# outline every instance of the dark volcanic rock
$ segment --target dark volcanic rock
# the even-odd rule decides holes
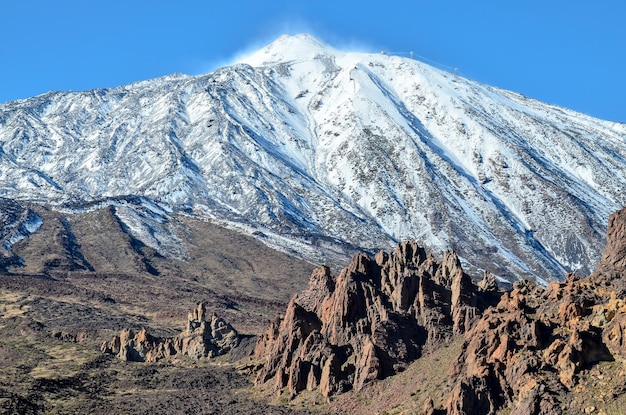
[[[325,397],[353,389],[358,391],[368,382],[395,374],[423,354],[450,340],[454,333],[464,333],[481,312],[476,297],[478,292],[462,269],[457,256],[451,252],[446,253],[441,263],[429,255],[412,240],[399,245],[391,255],[380,251],[373,259],[363,254],[356,255],[348,266],[334,279],[326,266],[313,271],[308,289],[292,299],[283,318],[273,322],[258,342],[253,356],[265,359],[257,378],[257,384],[271,384],[277,391],[286,387],[291,396],[305,389],[318,389]]]

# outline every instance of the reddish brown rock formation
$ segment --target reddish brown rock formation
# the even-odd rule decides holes
[[[604,327],[603,334],[603,340],[613,357],[618,361],[626,364],[626,301],[613,297],[607,305],[596,310],[596,315],[600,321],[594,320],[595,323]]]
[[[623,273],[626,269],[626,244],[623,242],[626,241],[626,207],[612,214],[609,218],[607,233],[607,243],[600,262],[597,268],[596,272],[609,271],[617,271]]]
[[[266,359],[257,376],[257,384],[273,385],[273,389],[294,394],[304,389],[318,390],[327,397],[350,389],[359,390],[373,380],[395,374],[419,357],[428,358],[428,353],[457,335],[465,335],[465,343],[451,370],[446,408],[436,408],[432,400],[426,400],[421,413],[476,414],[495,414],[507,407],[512,415],[551,414],[589,410],[584,401],[574,402],[579,393],[596,396],[588,376],[600,377],[599,362],[614,360],[626,366],[626,209],[612,215],[609,223],[607,248],[595,273],[584,279],[569,273],[564,280],[542,287],[527,281],[518,281],[509,293],[498,293],[494,275],[487,273],[476,287],[463,272],[457,257],[448,251],[440,263],[413,242],[402,243],[392,254],[378,253],[373,260],[360,254],[335,279],[326,267],[318,268],[311,277],[309,288],[292,299],[284,317],[275,321],[258,342],[254,355]],[[623,380],[603,384],[604,389],[600,395],[609,398],[624,394]],[[626,367],[615,373],[619,377],[626,373]]]
[[[209,358],[226,353],[239,344],[239,336],[235,329],[224,320],[214,315],[207,320],[205,303],[201,303],[189,314],[186,330],[174,338],[160,338],[152,336],[144,329],[136,333],[130,329],[126,329],[116,336],[109,342],[104,342],[100,348],[103,353],[113,354],[125,361],[142,361],[153,362],[178,355],[185,355],[196,359]]]
[[[420,415],[435,415],[435,409],[433,400],[431,398],[427,398],[424,403],[424,404],[420,413]]]
[[[609,218],[607,233],[607,244],[595,273],[590,277],[599,284],[606,284],[611,286],[616,292],[617,297],[624,297],[626,294],[626,278],[624,278],[626,271],[626,207],[612,214]]]
[[[477,290],[463,270],[456,255],[450,251],[446,253],[441,263],[428,254],[412,240],[399,245],[391,255],[380,251],[373,259],[361,254],[355,256],[350,264],[334,279],[326,266],[313,271],[308,289],[291,300],[284,317],[272,323],[264,335],[259,339],[254,355],[266,360],[257,377],[257,384],[272,384],[277,391],[285,387],[291,395],[305,389],[318,389],[325,397],[352,389],[359,390],[368,382],[395,374],[421,355],[449,340],[454,333],[464,333],[476,318],[485,304],[477,299]]]
[[[601,361],[626,361],[626,304],[623,298],[626,286],[626,208],[610,216],[607,235],[608,243],[596,273],[584,280],[570,273],[564,282],[553,282],[545,289],[526,282],[516,283],[512,292],[503,295],[498,305],[487,310],[480,319],[466,334],[466,344],[453,369],[452,391],[447,407],[448,414],[492,414],[504,406],[512,409],[512,414],[560,414],[567,408],[569,399],[559,398],[585,387],[578,374]]]
[[[477,285],[479,290],[486,292],[494,292],[498,290],[496,279],[494,275],[488,272],[485,272],[483,278]]]

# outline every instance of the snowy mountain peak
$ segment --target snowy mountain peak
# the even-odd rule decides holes
[[[282,35],[270,44],[251,54],[240,59],[238,63],[246,63],[255,67],[260,67],[283,62],[283,63],[295,61],[311,60],[317,56],[324,55],[332,55],[338,52],[335,49],[325,44],[309,34],[304,33],[295,35]]]
[[[145,244],[168,255],[182,256],[174,247],[181,238],[171,237],[166,217],[145,206],[147,200],[171,212],[182,212],[215,220],[261,236],[263,242],[291,249],[317,263],[324,257],[342,262],[358,248],[370,250],[394,245],[396,241],[411,237],[435,251],[455,249],[467,262],[496,274],[514,277],[560,278],[566,270],[591,271],[603,247],[608,215],[626,203],[626,135],[624,127],[468,80],[411,59],[388,55],[340,52],[308,35],[284,36],[241,61],[249,65],[233,65],[202,76],[170,76],[116,88],[78,93],[57,93],[0,105],[0,197],[55,205],[60,209],[77,209],[128,200],[129,195],[142,201],[120,209],[119,219]]]

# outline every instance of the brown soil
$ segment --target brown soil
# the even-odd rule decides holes
[[[144,246],[139,249],[122,229],[109,209],[74,215],[66,215],[39,207],[33,207],[44,220],[42,229],[16,245],[13,250],[24,262],[24,268],[14,268],[0,276],[0,413],[90,413],[94,414],[127,413],[190,413],[207,414],[258,413],[310,413],[270,405],[264,397],[252,395],[249,376],[239,372],[231,361],[201,362],[182,360],[169,364],[124,363],[100,354],[99,345],[124,328],[146,328],[156,336],[173,336],[185,327],[187,315],[198,302],[205,301],[210,311],[226,319],[241,333],[248,335],[245,348],[234,353],[232,359],[246,359],[255,334],[264,329],[269,319],[284,310],[291,295],[305,286],[313,265],[273,250],[251,238],[213,224],[186,217],[176,217],[171,225],[184,235],[187,257],[182,260],[167,258]]]

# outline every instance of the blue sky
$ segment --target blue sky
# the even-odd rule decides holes
[[[626,3],[621,0],[597,1],[560,0],[388,1],[248,1],[224,0],[136,1],[5,0],[0,7],[0,102],[33,96],[52,90],[82,90],[114,86],[174,73],[201,74],[227,63],[240,53],[263,46],[283,33],[309,32],[333,46],[371,51],[410,52],[451,68],[458,68],[459,74],[481,82],[519,92],[531,97],[613,121],[626,122]]]

